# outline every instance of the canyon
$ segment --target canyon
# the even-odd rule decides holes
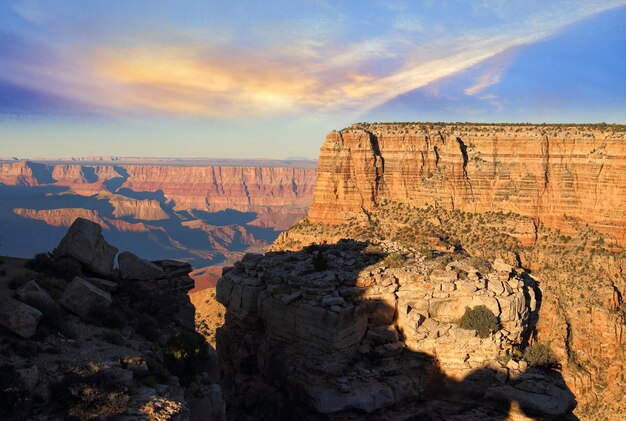
[[[312,419],[484,419],[618,419],[626,411],[624,365],[626,360],[625,249],[625,214],[626,126],[610,125],[446,124],[426,123],[363,123],[329,133],[321,148],[313,202],[306,218],[281,234],[265,256],[248,255],[224,272],[217,285],[216,299],[227,307],[224,326],[217,330],[217,348],[222,366],[227,415],[233,419],[254,419],[259,411],[276,417]],[[482,306],[499,321],[484,339],[470,330],[458,329],[465,310]],[[542,368],[535,358],[539,349],[546,357]],[[260,396],[275,396],[268,404]]]
[[[36,253],[53,247],[76,218],[80,217],[95,221],[103,227],[107,239],[152,259],[175,258],[190,262],[199,272],[199,286],[213,286],[216,280],[215,271],[207,268],[236,260],[246,251],[263,250],[284,230],[304,216],[311,201],[316,172],[315,161],[158,159],[91,157],[82,159],[75,158],[52,162],[17,160],[0,162],[0,230],[3,236],[0,246],[4,255],[31,257]]]
[[[32,369],[52,360],[61,368],[77,350],[62,332],[67,326],[49,315],[53,307],[78,334],[76,341],[91,351],[94,364],[82,366],[78,380],[118,387],[122,408],[99,402],[110,411],[184,419],[369,420],[619,420],[626,411],[626,308],[624,186],[626,125],[451,124],[425,123],[360,123],[328,135],[321,148],[317,172],[312,168],[218,167],[123,165],[68,164],[8,163],[2,168],[3,228],[30,229],[19,233],[41,248],[48,229],[61,231],[58,241],[31,261],[2,258],[0,299],[7,301],[2,322],[12,366],[4,368],[45,401],[53,372],[35,376]],[[82,292],[91,297],[84,304],[103,303],[130,320],[122,330],[108,317],[96,322],[76,298]],[[187,263],[222,262],[208,267],[152,257],[149,243],[165,239],[176,246]],[[42,414],[75,409],[37,405],[28,409]],[[47,308],[29,295],[43,296],[42,289],[52,298]],[[39,343],[33,364],[28,363],[31,343]],[[38,351],[56,347],[65,351],[51,357]],[[167,357],[185,350],[184,362]],[[194,273],[203,290],[192,292]],[[122,350],[133,358],[112,359]],[[155,318],[143,321],[136,309]]]

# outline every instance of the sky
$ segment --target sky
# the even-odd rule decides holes
[[[315,159],[326,133],[361,121],[592,122],[626,123],[626,0],[577,0],[525,1],[489,0],[445,1],[359,0],[261,1],[109,0],[105,2],[70,0],[5,0],[0,3],[0,157],[57,157],[101,155],[187,157],[277,158],[300,156]]]

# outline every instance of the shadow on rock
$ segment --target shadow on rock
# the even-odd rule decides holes
[[[496,420],[538,417],[545,419],[576,419],[571,413],[577,402],[558,371],[531,367],[519,357],[536,323],[539,304],[537,286],[529,275],[499,261],[491,263],[460,253],[424,257],[417,251],[386,243],[377,245],[344,240],[336,244],[310,246],[300,251],[247,255],[232,268],[226,268],[217,286],[217,299],[227,307],[226,322],[217,332],[217,345],[229,419],[246,420],[428,420],[481,419]],[[484,307],[498,317],[498,329],[480,337],[476,330],[459,328],[458,322],[467,308]]]

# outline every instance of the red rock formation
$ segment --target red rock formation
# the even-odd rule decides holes
[[[92,195],[119,188],[132,190],[136,192],[162,193],[165,200],[173,204],[175,210],[199,210],[215,212],[227,209],[271,215],[263,216],[255,225],[285,229],[294,222],[293,214],[297,219],[304,215],[311,202],[316,174],[315,168],[269,167],[134,165],[50,165],[21,161],[14,163],[0,164],[0,183],[24,186],[51,185],[68,188],[72,192],[83,195]],[[157,211],[144,218],[141,209],[127,210],[136,206],[127,197],[124,204],[114,204],[121,216],[133,216],[137,219],[164,219],[164,215]],[[116,187],[108,187],[104,184],[113,180],[120,181]]]
[[[625,269],[626,223],[626,130],[624,126],[504,125],[363,124],[329,134],[321,149],[314,199],[306,221],[281,235],[274,248],[300,247],[306,243],[336,240],[352,233],[361,239],[398,238],[417,243],[418,236],[434,236],[437,241],[453,237],[469,253],[507,255],[532,270],[539,281],[543,296],[535,340],[549,343],[563,366],[563,376],[579,401],[579,414],[582,418],[600,416],[615,419],[626,410],[622,397],[626,388],[623,370],[626,359],[626,306],[622,300],[626,289]],[[520,243],[509,248],[505,241],[488,243],[489,238],[503,240],[508,236],[516,238]],[[500,233],[493,237],[483,235],[489,230]],[[419,233],[419,228],[431,224],[428,230]],[[421,216],[435,220],[420,221]],[[483,226],[470,225],[478,220]],[[421,210],[408,213],[410,207]]]
[[[298,209],[306,209],[310,204],[315,175],[315,169],[247,167],[195,167],[149,166],[124,166],[129,176],[121,187],[137,191],[162,191],[167,199],[173,201],[177,210],[196,209],[214,212],[226,209],[234,209],[246,212],[261,211],[265,209],[291,207]]]
[[[97,211],[79,208],[70,208],[50,209],[38,210],[17,208],[13,210],[15,214],[28,218],[46,222],[49,225],[56,227],[70,227],[77,218],[83,218],[97,223],[104,229],[110,229],[106,222],[102,219]]]
[[[510,211],[526,216],[552,227],[565,228],[564,216],[574,217],[601,231],[616,236],[622,245],[626,245],[626,219],[622,210],[626,204],[626,165],[625,132],[599,128],[587,128],[576,126],[543,126],[417,125],[384,124],[357,126],[329,134],[320,151],[318,183],[308,217],[311,222],[340,223],[373,207],[385,199],[418,205],[428,204],[471,212]]]
[[[33,164],[29,162],[23,161],[24,162],[10,163],[6,163],[0,164],[0,182],[8,185],[31,186],[39,185],[39,181],[33,171]]]

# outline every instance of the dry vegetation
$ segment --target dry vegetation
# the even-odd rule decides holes
[[[601,333],[592,331],[591,317],[597,311],[608,312],[610,322],[618,326],[626,324],[626,307],[618,291],[626,290],[626,280],[622,272],[622,263],[626,261],[626,250],[616,245],[615,239],[599,232],[573,218],[566,218],[567,226],[562,230],[548,228],[541,224],[535,224],[532,219],[512,213],[492,212],[477,214],[458,211],[449,211],[431,206],[419,208],[396,202],[384,202],[361,218],[353,218],[343,225],[329,226],[309,223],[305,218],[291,229],[282,248],[296,249],[310,239],[316,238],[332,242],[341,237],[377,241],[390,240],[421,251],[425,257],[437,256],[442,251],[464,252],[491,260],[501,256],[512,265],[520,265],[531,271],[540,282],[544,296],[550,296],[570,333],[564,339],[564,357],[570,370],[578,371],[581,377],[592,376],[599,400],[579,405],[579,415],[605,411],[608,402],[601,400],[608,383],[609,370],[603,359],[593,352],[583,355],[580,345],[572,346],[574,341],[595,334],[598,339]],[[537,360],[536,365],[551,365],[553,354],[539,347],[530,352],[529,357]],[[536,227],[531,243],[520,241],[517,230],[522,226]],[[622,371],[612,381],[622,388],[626,388],[626,376]]]

